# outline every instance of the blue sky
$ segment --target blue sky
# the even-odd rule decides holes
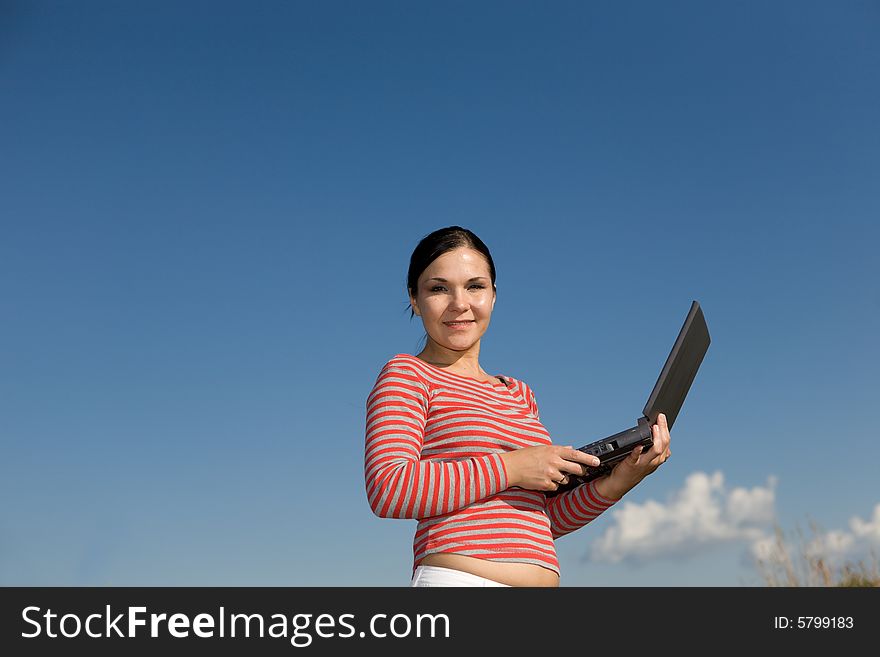
[[[815,521],[824,547],[842,561],[865,558],[880,547],[877,431],[880,306],[876,250],[880,235],[880,8],[872,2],[600,2],[226,2],[95,3],[4,3],[0,23],[0,318],[0,583],[7,585],[399,586],[408,582],[414,522],[374,518],[365,500],[362,471],[365,400],[383,363],[397,352],[418,353],[423,329],[406,311],[405,278],[409,255],[421,237],[442,225],[465,225],[487,242],[498,270],[498,300],[480,355],[486,371],[522,378],[534,388],[544,424],[559,444],[583,444],[634,424],[692,300],[701,301],[713,342],[672,433],[674,458],[599,520],[558,542],[563,586],[759,585],[751,555],[764,553],[775,522],[789,532]]]

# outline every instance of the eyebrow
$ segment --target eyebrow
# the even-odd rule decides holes
[[[467,283],[468,282],[479,280],[490,280],[486,277],[473,277],[469,279],[468,279]],[[432,277],[426,280],[429,280],[427,281],[434,280],[442,282],[449,282],[445,279],[440,277]]]

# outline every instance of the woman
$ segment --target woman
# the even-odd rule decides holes
[[[569,475],[582,474],[599,459],[568,446],[554,445],[540,420],[534,393],[526,383],[511,376],[489,376],[479,364],[479,352],[496,300],[495,267],[487,246],[473,233],[456,225],[432,232],[421,240],[411,255],[407,285],[412,314],[420,316],[428,336],[424,349],[416,356],[399,353],[385,363],[366,402],[365,478],[366,492],[371,508],[380,517],[417,519],[411,586],[559,586],[559,566],[553,541],[591,522],[670,457],[670,436],[663,414],[653,428],[653,447],[642,454],[641,446],[606,475],[551,497],[544,493],[567,483]]]

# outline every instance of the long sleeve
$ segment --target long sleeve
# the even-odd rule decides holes
[[[610,500],[600,495],[595,488],[595,479],[570,490],[555,496],[545,498],[545,510],[550,522],[550,527],[553,538],[558,538],[574,531],[586,525],[600,515],[614,504],[617,500]],[[534,393],[529,387],[529,403],[532,413],[539,419],[539,412]]]
[[[546,512],[551,524],[551,531],[554,539],[558,538],[574,531],[586,525],[600,515],[614,504],[617,500],[610,500],[599,495],[595,487],[595,479],[565,492],[547,499]]]
[[[416,372],[406,367],[386,364],[380,373],[366,403],[365,456],[364,468],[367,499],[373,512],[381,517],[418,519],[449,513],[496,494],[507,488],[507,476],[501,457],[495,453],[454,460],[422,460],[421,455],[427,421],[430,396],[429,388]]]

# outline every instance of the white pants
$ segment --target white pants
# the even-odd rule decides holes
[[[428,565],[430,566],[417,566],[411,579],[410,587],[506,587],[510,586],[477,575],[453,569]]]

